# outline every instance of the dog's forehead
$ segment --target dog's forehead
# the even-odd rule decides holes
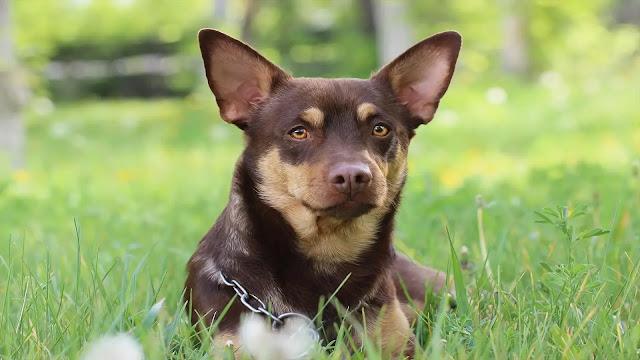
[[[341,114],[347,112],[355,114],[359,109],[363,109],[363,104],[370,104],[372,108],[381,106],[385,99],[380,92],[371,81],[362,79],[335,79],[313,78],[294,78],[283,90],[278,98],[278,104],[288,107],[290,111],[296,112],[301,114],[308,110],[315,111],[315,108],[325,115],[336,114]]]

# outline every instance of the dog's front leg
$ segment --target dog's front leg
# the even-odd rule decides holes
[[[367,323],[367,333],[375,339],[380,341],[384,358],[391,358],[395,359],[408,357],[413,358],[416,347],[415,337],[411,331],[409,322],[404,314],[397,297],[392,303],[379,309],[374,317],[369,317],[369,319],[378,319]]]

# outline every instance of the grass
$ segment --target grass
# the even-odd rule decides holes
[[[574,83],[571,95],[560,99],[551,87],[495,80],[508,92],[507,102],[490,105],[483,96],[489,86],[467,86],[463,76],[453,85],[433,123],[420,129],[410,152],[410,175],[398,220],[396,246],[420,262],[443,269],[451,268],[453,248],[464,268],[456,280],[465,282],[469,301],[453,313],[434,303],[415,329],[428,358],[637,358],[640,345],[639,269],[640,265],[640,177],[631,170],[640,153],[640,120],[633,92],[621,91],[629,79],[608,79],[602,92],[590,93]],[[130,331],[140,340],[149,359],[187,359],[221,357],[208,354],[206,338],[200,347],[179,306],[186,261],[226,203],[232,170],[242,145],[240,132],[219,120],[211,95],[199,92],[184,100],[91,102],[59,105],[50,113],[46,108],[32,109],[28,115],[28,171],[5,172],[0,178],[0,264],[0,359],[75,359],[87,342],[109,332]],[[377,358],[376,344],[370,344],[355,358]],[[577,237],[594,227],[612,231],[606,235]],[[578,204],[587,204],[586,215],[575,217]],[[534,222],[541,219],[534,211],[540,211],[552,224]],[[488,260],[483,256],[480,239],[485,241]],[[475,196],[480,193],[484,200],[479,209]],[[459,252],[463,245],[469,248],[469,255]],[[338,358],[328,353],[318,358]]]

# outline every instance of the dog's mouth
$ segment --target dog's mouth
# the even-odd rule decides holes
[[[369,212],[376,207],[375,205],[370,203],[364,203],[352,200],[348,200],[341,203],[323,208],[316,208],[307,203],[304,203],[305,206],[320,216],[347,219],[359,217]]]

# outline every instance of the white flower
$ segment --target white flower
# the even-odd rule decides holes
[[[50,134],[53,138],[60,139],[66,137],[70,134],[72,129],[71,128],[70,124],[66,122],[56,122],[51,125],[51,126],[49,130]]]
[[[545,87],[553,89],[556,89],[563,86],[564,82],[561,75],[559,73],[552,71],[545,71],[540,75],[539,80],[540,84]]]
[[[144,360],[144,354],[141,346],[130,334],[124,333],[112,335],[107,335],[86,345],[86,349],[81,357],[82,360]]]
[[[502,104],[506,102],[507,98],[507,92],[501,87],[493,87],[489,89],[488,89],[486,93],[486,100],[490,103],[496,105]]]
[[[44,116],[51,114],[55,108],[55,106],[52,101],[48,98],[44,97],[39,97],[32,100],[31,106],[33,110],[37,115]]]
[[[264,318],[258,315],[250,314],[241,321],[240,334],[244,350],[249,353],[254,359],[261,360],[290,359],[295,358],[314,347],[315,342],[308,331],[300,330],[309,324],[296,318],[291,318],[287,319],[283,329],[279,331],[274,331]]]
[[[459,116],[455,111],[446,109],[440,109],[438,112],[436,124],[446,127],[452,127],[458,124],[459,120]]]

